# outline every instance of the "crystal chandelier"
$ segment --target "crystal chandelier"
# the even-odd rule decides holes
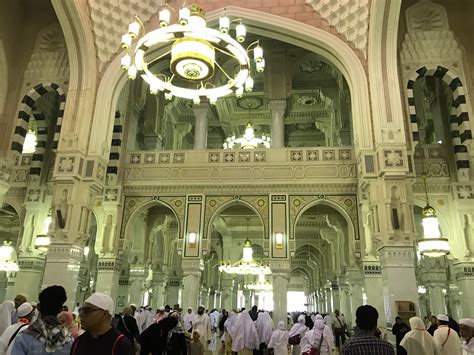
[[[233,264],[230,261],[219,266],[219,271],[231,274],[250,275],[257,275],[261,274],[266,275],[271,274],[271,270],[268,265],[264,265],[253,260],[253,251],[250,240],[248,238],[244,243],[243,251],[243,255],[242,259]]]
[[[12,241],[10,240],[5,240],[0,248],[0,271],[5,271],[9,272],[14,271],[18,271],[18,265],[16,261],[17,257],[17,255],[15,249],[12,245]]]
[[[450,253],[450,246],[447,238],[442,238],[439,228],[439,223],[434,208],[429,203],[426,182],[426,177],[423,173],[423,180],[425,192],[425,195],[427,203],[422,212],[423,238],[417,241],[418,250],[421,255],[431,257],[437,257],[444,256]]]
[[[240,44],[245,41],[246,29],[239,19],[232,21],[226,16],[222,16],[219,21],[219,30],[207,27],[204,10],[196,5],[181,8],[177,14],[178,22],[171,25],[171,7],[166,5],[159,13],[160,28],[146,33],[143,24],[138,17],[129,25],[128,32],[122,36],[122,47],[126,52],[121,61],[121,67],[128,72],[128,78],[132,80],[139,74],[150,86],[150,94],[156,94],[160,91],[164,92],[165,98],[171,100],[174,96],[192,100],[196,104],[208,99],[212,105],[221,97],[226,96],[234,92],[238,95],[242,95],[244,91],[251,92],[253,88],[253,80],[250,75],[251,65],[249,53],[253,51],[253,60],[256,72],[263,72],[265,67],[262,48],[257,41],[245,48]],[[221,71],[226,78],[226,82],[219,86],[210,81],[217,71]],[[228,60],[234,61],[237,68],[233,73],[226,72],[223,67]],[[156,72],[155,64],[169,59],[169,66],[164,70]],[[236,21],[239,23],[235,26],[235,39],[230,36],[231,24]],[[218,59],[216,54],[223,54]]]
[[[258,281],[255,283],[245,284],[244,287],[245,289],[252,290],[259,292],[269,292],[273,290],[272,284],[267,280],[265,279],[265,275],[263,274],[259,274],[258,277]]]
[[[271,137],[267,135],[263,134],[259,137],[255,135],[255,131],[253,126],[250,120],[250,111],[252,108],[252,104],[250,101],[248,104],[248,110],[249,122],[246,127],[243,136],[237,138],[234,134],[226,139],[223,145],[223,149],[249,149],[266,148],[270,148],[271,144]]]

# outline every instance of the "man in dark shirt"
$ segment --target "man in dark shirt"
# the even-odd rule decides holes
[[[378,313],[376,309],[369,305],[359,306],[356,312],[356,323],[359,330],[355,335],[342,346],[342,355],[357,355],[361,354],[368,355],[395,355],[393,347],[389,342],[378,338],[375,334],[377,329]]]
[[[126,337],[111,326],[111,318],[114,313],[114,304],[111,296],[98,292],[92,295],[85,301],[84,305],[80,310],[80,317],[82,328],[87,331],[77,338],[72,347],[71,355],[90,355],[94,354],[109,355],[135,355],[135,348]]]
[[[151,325],[144,331],[140,334],[139,341],[141,345],[141,355],[147,355],[151,353],[153,355],[161,355],[167,350],[167,346],[168,334],[178,323],[178,318],[174,317],[166,317],[159,322]]]

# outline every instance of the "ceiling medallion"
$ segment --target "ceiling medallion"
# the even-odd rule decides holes
[[[128,32],[122,36],[122,47],[126,52],[121,61],[121,69],[128,71],[128,78],[132,80],[139,74],[150,86],[150,94],[156,94],[160,91],[164,92],[165,98],[171,100],[174,96],[192,100],[196,104],[208,100],[211,104],[215,104],[217,99],[235,92],[238,97],[242,97],[244,90],[251,93],[254,83],[250,73],[252,69],[249,53],[253,51],[253,60],[256,72],[263,72],[265,67],[262,48],[257,40],[245,48],[240,44],[245,41],[246,29],[239,19],[231,21],[228,17],[222,16],[219,21],[219,30],[207,27],[204,10],[196,5],[181,8],[177,14],[179,23],[170,24],[172,8],[166,5],[159,13],[160,28],[146,33],[143,24],[138,17],[129,25]],[[222,86],[216,86],[211,80],[219,70],[228,79]],[[223,70],[224,64],[229,60],[234,60],[237,69],[233,73]],[[151,67],[155,68],[157,63],[169,60],[170,65],[165,69],[156,73]],[[240,22],[235,26],[235,39],[228,34],[234,21]]]

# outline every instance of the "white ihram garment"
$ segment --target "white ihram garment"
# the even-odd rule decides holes
[[[255,325],[259,338],[259,344],[264,343],[268,345],[273,332],[273,322],[268,312],[260,312],[256,321],[255,320]]]
[[[211,330],[210,319],[208,315],[206,314],[201,314],[203,315],[196,314],[195,318],[194,319],[193,331],[198,331],[200,335],[200,340],[203,344],[204,346],[204,350],[207,351],[208,345],[208,341],[212,340],[211,339]]]
[[[433,338],[427,331],[424,323],[422,319],[418,317],[413,317],[409,319],[411,331],[405,334],[400,344],[407,352],[408,355],[438,355],[439,352]]]
[[[326,327],[323,320],[317,319],[314,324],[313,329],[306,332],[300,343],[301,349],[301,353],[303,353],[311,350],[311,348],[318,348],[321,340],[321,336],[323,336],[320,351],[320,355],[330,355],[332,352],[333,345],[334,347],[332,333],[329,337],[325,335],[327,325]]]
[[[439,351],[441,355],[461,355],[461,341],[457,333],[446,325],[440,325],[434,333],[433,337]]]
[[[284,321],[280,321],[278,324],[278,329],[274,330],[267,348],[272,348],[274,351],[274,355],[288,355],[288,340],[289,338],[288,331],[286,331],[286,325]]]
[[[8,327],[12,324],[12,316],[14,315],[15,311],[15,304],[13,301],[7,300],[9,301],[4,301],[0,306],[0,337],[6,329]]]
[[[240,313],[231,333],[233,341],[232,344],[232,351],[237,352],[245,352],[247,350],[259,349],[259,340],[257,331],[254,323],[249,315],[248,311],[244,311]]]

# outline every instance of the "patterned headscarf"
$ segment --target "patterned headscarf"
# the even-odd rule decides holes
[[[47,316],[43,318],[40,318],[30,325],[25,331],[25,333],[30,334],[41,342],[44,346],[46,352],[54,352],[62,349],[66,343],[71,342],[72,340],[67,329],[61,326],[61,325],[55,316]]]

